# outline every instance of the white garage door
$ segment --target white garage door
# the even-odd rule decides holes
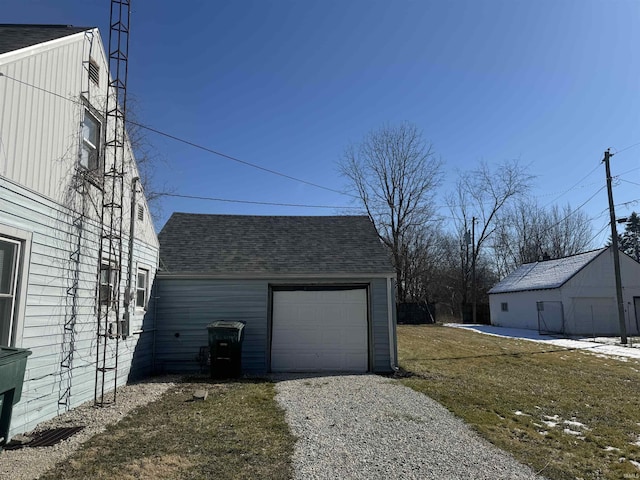
[[[365,288],[348,290],[300,291],[273,291],[273,302],[271,360],[271,370],[275,372],[290,371],[304,372],[335,371],[366,372],[368,364],[367,294]]]

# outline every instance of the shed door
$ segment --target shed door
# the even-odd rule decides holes
[[[271,370],[275,372],[290,371],[304,372],[335,371],[366,372],[368,367],[367,291],[363,288],[345,290],[285,291],[273,291],[273,302],[271,358]]]
[[[615,335],[619,333],[619,323],[617,317],[617,308],[614,297],[586,297],[584,298],[574,298],[574,312],[576,324],[575,332],[571,331],[566,333],[571,333],[587,335]]]

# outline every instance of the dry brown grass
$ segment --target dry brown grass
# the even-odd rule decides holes
[[[400,365],[417,376],[403,380],[405,384],[434,398],[475,428],[484,437],[549,478],[556,479],[606,479],[640,478],[640,470],[631,462],[640,460],[640,363],[635,360],[622,361],[522,340],[505,339],[452,328],[436,326],[399,326],[398,331]]]
[[[273,383],[264,381],[244,381],[213,384],[204,379],[180,384],[167,392],[161,399],[133,412],[117,424],[110,427],[103,433],[92,438],[70,459],[45,474],[44,479],[116,479],[120,480],[139,479],[241,479],[250,478],[285,479],[291,476],[290,459],[294,442],[284,418],[284,414],[274,400],[275,391]],[[193,391],[204,388],[210,392],[205,402],[192,400]]]

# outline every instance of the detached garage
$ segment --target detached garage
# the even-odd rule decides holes
[[[160,233],[160,268],[153,291],[156,323],[156,370],[168,372],[197,372],[199,352],[207,343],[207,325],[216,320],[242,321],[246,322],[242,356],[243,371],[259,375],[268,372],[390,372],[396,364],[394,274],[390,259],[369,219],[363,216],[310,217],[211,215],[175,213]]]
[[[554,333],[570,335],[618,335],[620,331],[617,309],[612,249],[608,247],[563,258],[524,264],[506,277],[489,291],[491,323],[497,326],[537,330],[543,333]],[[640,264],[620,251],[620,262],[626,330],[629,335],[637,335],[640,331]]]

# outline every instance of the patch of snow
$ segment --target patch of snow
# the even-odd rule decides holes
[[[557,414],[552,416],[545,415],[544,418],[548,419],[546,420],[559,421],[560,419],[560,418]]]
[[[629,460],[629,464],[630,462],[635,468],[636,466],[636,469],[640,470],[640,462],[635,461],[633,460]]]
[[[557,422],[549,421],[544,421],[541,423],[543,423],[547,426],[551,428],[553,428],[557,426],[558,424]]]
[[[607,452],[616,451],[618,452],[621,451],[620,449],[615,447],[609,446],[608,446],[603,449],[603,450]]]
[[[531,416],[527,414],[526,414],[521,411],[518,410],[513,413],[517,416]]]
[[[572,430],[568,428],[564,428],[563,431],[564,433],[576,436],[578,436],[582,434],[581,432]]]
[[[532,330],[502,327],[487,325],[446,323],[445,326],[466,329],[489,335],[513,338],[549,344],[555,346],[578,350],[582,350],[609,358],[618,360],[631,358],[640,360],[640,344],[634,344],[633,347],[623,346],[617,343],[617,337],[599,337],[594,340],[602,340],[601,342],[592,340],[587,341],[583,338],[576,339],[560,338],[547,335],[541,335],[537,330]]]
[[[638,436],[635,442],[631,442],[631,444],[635,446],[639,446],[640,448],[640,436]]]
[[[583,429],[585,430],[589,430],[589,428],[585,425],[580,422],[570,420],[566,420],[563,422],[565,425],[569,425],[570,427]]]
[[[545,430],[543,431],[538,431],[538,433],[544,436],[548,435],[549,432]]]

